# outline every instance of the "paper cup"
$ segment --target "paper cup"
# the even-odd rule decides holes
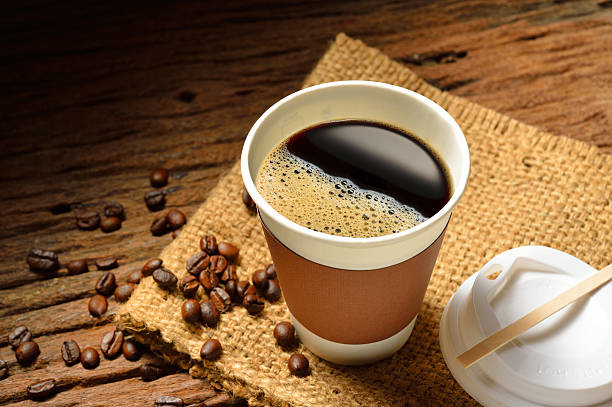
[[[427,98],[406,89],[382,83],[365,81],[341,81],[314,86],[289,95],[272,106],[257,120],[246,138],[241,157],[241,169],[245,187],[257,206],[268,245],[279,276],[279,281],[296,330],[303,344],[320,357],[339,364],[366,364],[388,357],[404,345],[411,333],[452,211],[466,188],[470,165],[468,145],[459,126],[445,110]],[[295,133],[313,125],[341,119],[356,119],[386,123],[419,136],[438,153],[449,170],[452,192],[449,202],[437,213],[422,224],[396,234],[367,238],[341,237],[314,231],[293,222],[281,215],[264,200],[255,187],[256,174],[268,153],[283,140]]]

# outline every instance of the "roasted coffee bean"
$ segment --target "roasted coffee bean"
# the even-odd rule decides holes
[[[220,314],[218,310],[215,305],[213,305],[211,301],[205,301],[200,304],[201,314],[201,322],[206,325],[210,327],[215,327],[219,320]]]
[[[264,304],[263,300],[256,295],[251,294],[247,294],[243,300],[243,305],[251,315],[255,315],[261,312],[264,308]]]
[[[290,322],[286,321],[282,321],[277,324],[274,329],[273,333],[276,340],[277,344],[284,348],[291,348],[295,343],[295,331],[293,326]]]
[[[179,288],[185,297],[190,298],[194,298],[200,285],[198,279],[194,276],[190,274],[186,274],[180,279],[179,284]]]
[[[226,258],[220,255],[214,255],[210,257],[209,266],[209,270],[210,270],[216,274],[217,276],[221,276],[221,275],[226,268],[227,266],[227,262]]]
[[[7,362],[3,360],[0,360],[0,381],[8,376],[8,371],[9,371]]]
[[[101,341],[101,350],[104,355],[106,359],[113,359],[117,357],[121,354],[124,337],[123,332],[119,330],[111,331],[104,335]]]
[[[81,351],[79,346],[74,340],[70,339],[63,342],[61,349],[61,354],[62,358],[67,366],[72,366],[80,361],[80,355]]]
[[[197,301],[193,299],[189,299],[184,302],[181,309],[181,314],[184,321],[191,323],[193,323],[199,320],[201,311],[200,305]]]
[[[222,352],[222,347],[220,343],[217,339],[207,339],[204,343],[201,349],[200,354],[202,360],[207,360],[211,361],[219,358]]]
[[[27,386],[27,393],[29,398],[33,400],[42,400],[47,398],[56,393],[56,381],[53,379],[47,379],[45,380],[39,381]]]
[[[238,279],[236,271],[236,267],[233,265],[228,265],[221,275],[220,279],[223,283],[227,283],[227,281],[232,280],[236,280]]]
[[[201,251],[201,252],[196,253],[189,258],[186,265],[187,270],[190,274],[198,276],[202,270],[208,269],[210,259],[209,255],[205,252]]]
[[[59,263],[57,254],[54,251],[37,248],[30,249],[30,251],[26,259],[28,264],[31,271],[38,272],[52,272],[56,271],[59,267]]]
[[[131,296],[135,287],[131,284],[127,283],[126,284],[122,284],[117,286],[114,292],[115,299],[119,302],[126,302]]]
[[[141,357],[143,352],[140,344],[132,339],[127,339],[123,341],[122,351],[124,356],[127,360],[132,361],[137,361]]]
[[[150,211],[154,212],[162,210],[165,206],[166,201],[165,194],[161,191],[153,190],[155,191],[150,191],[145,194],[144,199],[145,203],[147,207]]]
[[[74,275],[84,273],[89,271],[87,261],[84,259],[76,259],[78,260],[73,260],[68,263],[66,267],[67,267],[68,272],[70,275]]]
[[[183,407],[184,405],[184,401],[180,398],[172,396],[158,396],[154,403],[154,407]]]
[[[154,271],[162,266],[163,262],[161,259],[157,258],[153,258],[153,259],[148,260],[144,265],[141,270],[143,276],[151,276]]]
[[[95,264],[98,270],[107,271],[118,267],[118,259],[114,256],[110,255],[96,260]]]
[[[108,296],[112,295],[116,287],[116,279],[114,274],[110,272],[105,272],[97,281],[95,286],[95,290],[101,295]]]
[[[9,343],[14,350],[20,345],[25,342],[32,341],[32,336],[31,332],[27,327],[23,326],[19,326],[10,333],[8,337]]]
[[[245,204],[246,208],[253,212],[256,212],[257,208],[255,203],[251,197],[246,189],[243,189],[241,194],[243,203]]]
[[[176,230],[182,227],[186,222],[186,218],[183,212],[177,209],[170,209],[166,215],[169,227],[172,230]]]
[[[35,361],[40,354],[40,350],[38,344],[33,341],[28,341],[20,344],[15,351],[16,358],[20,365],[24,366],[29,365]]]
[[[98,352],[92,347],[88,347],[83,349],[81,353],[81,363],[84,368],[89,369],[93,369],[98,366],[100,362],[100,358]]]
[[[201,250],[211,255],[215,254],[217,251],[217,241],[215,236],[211,235],[206,235],[201,238],[200,242],[200,246]]]
[[[219,282],[217,275],[213,272],[209,270],[203,270],[199,275],[199,281],[207,292],[209,292],[214,288],[218,286]]]
[[[93,230],[97,229],[100,223],[100,216],[97,212],[93,211],[80,211],[75,214],[75,219],[77,227],[82,230]]]
[[[134,284],[139,284],[139,283],[144,276],[141,270],[135,270],[128,275],[127,279],[127,283]]]
[[[231,297],[222,287],[216,287],[210,292],[209,296],[210,300],[215,307],[221,312],[225,312],[230,308],[231,304]]]
[[[108,305],[106,297],[101,295],[97,294],[90,298],[88,305],[88,308],[91,315],[95,317],[100,317],[106,312]]]
[[[265,290],[267,288],[268,284],[268,280],[269,280],[265,269],[260,269],[258,270],[257,270],[253,273],[252,278],[253,285],[257,288],[261,290]]]
[[[172,272],[168,270],[163,267],[160,267],[154,271],[152,275],[154,280],[160,287],[168,290],[176,287],[177,283],[177,278]]]
[[[276,279],[277,277],[276,269],[274,264],[270,264],[265,268],[266,274],[269,280]]]
[[[234,244],[226,242],[220,242],[217,249],[219,254],[223,256],[228,260],[230,261],[234,261],[238,258],[239,250]]]
[[[281,289],[278,280],[268,280],[268,286],[265,291],[264,293],[264,297],[270,302],[274,302],[280,299],[281,295]]]
[[[299,377],[303,377],[309,375],[309,363],[305,356],[301,354],[297,353],[289,357],[288,364],[289,370],[291,374]]]
[[[152,364],[144,364],[139,367],[140,378],[144,381],[152,381],[157,379],[163,376],[166,371],[166,369],[162,367]]]
[[[225,282],[225,289],[230,296],[233,302],[240,302],[237,293],[237,285],[236,280],[231,279]]]
[[[248,290],[252,287],[254,287],[247,281],[241,280],[236,283],[236,291],[237,297],[239,300],[241,303]],[[254,289],[249,292],[255,294]]]
[[[169,177],[168,171],[164,168],[159,167],[153,170],[150,175],[150,182],[152,187],[159,188],[165,186],[168,182],[168,175]]]
[[[117,230],[121,228],[121,223],[122,225],[121,219],[117,217],[107,217],[103,219],[102,219],[100,223],[100,227],[101,231],[105,233],[109,233]]]
[[[151,225],[150,230],[153,236],[161,236],[169,232],[170,231],[167,218],[164,216],[162,216],[155,219],[154,220]]]
[[[114,202],[108,202],[104,207],[104,215],[107,217],[116,217],[123,221],[124,219],[125,221],[125,212],[124,208],[120,203],[116,202],[112,201]]]

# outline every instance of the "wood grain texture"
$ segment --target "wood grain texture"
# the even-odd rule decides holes
[[[25,258],[31,246],[57,250],[62,264],[81,257],[92,261],[107,254],[118,255],[120,267],[114,271],[120,282],[171,241],[171,236],[152,237],[148,228],[157,214],[150,213],[143,204],[150,170],[161,165],[171,170],[167,208],[179,207],[190,218],[219,178],[239,156],[243,138],[259,115],[278,99],[297,89],[338,31],[361,39],[410,67],[430,83],[522,121],[600,146],[605,151],[612,152],[612,9],[608,2],[528,0],[502,3],[479,0],[441,1],[437,2],[380,0],[346,1],[186,2],[136,1],[117,3],[94,1],[76,7],[67,3],[26,0],[4,7],[0,17],[0,86],[3,90],[0,126],[0,212],[5,216],[0,224],[0,357],[10,361],[10,378],[0,381],[0,404],[34,405],[23,398],[26,382],[57,373],[67,374],[58,395],[41,405],[105,405],[111,392],[122,405],[152,405],[154,391],[162,390],[198,401],[198,393],[210,391],[206,384],[181,372],[147,384],[134,377],[131,363],[114,361],[87,373],[77,366],[67,371],[57,360],[60,343],[70,335],[92,338],[110,327],[106,325],[117,306],[112,300],[108,314],[99,321],[87,313],[87,302],[99,273],[92,265],[86,274],[69,277],[64,269],[49,277],[28,271]],[[126,207],[127,218],[118,232],[78,231],[74,224],[74,211],[82,207],[101,211],[105,201],[118,201]],[[44,348],[39,362],[26,369],[17,366],[7,344],[7,334],[15,325],[27,324]]]

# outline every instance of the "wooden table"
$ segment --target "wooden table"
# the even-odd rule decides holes
[[[22,1],[2,12],[0,81],[2,89],[0,131],[1,172],[0,357],[10,363],[10,377],[0,381],[0,405],[151,405],[157,394],[175,394],[191,402],[204,400],[216,394],[206,382],[190,378],[186,372],[172,374],[146,384],[137,377],[138,362],[103,360],[99,368],[65,367],[60,357],[60,345],[67,337],[97,348],[118,306],[113,300],[104,318],[91,318],[86,307],[99,271],[69,277],[64,271],[50,277],[30,272],[24,259],[32,246],[57,250],[63,263],[80,257],[92,260],[111,253],[120,258],[116,275],[120,282],[171,241],[171,236],[153,237],[148,229],[154,217],[143,204],[143,196],[150,188],[147,174],[155,167],[164,166],[172,172],[167,208],[179,207],[190,217],[223,173],[239,157],[243,139],[256,118],[275,101],[296,89],[340,30],[378,48],[396,60],[405,63],[432,84],[530,124],[597,145],[607,152],[612,152],[612,0],[492,2],[477,0],[447,2],[367,0],[363,1],[265,2],[234,1],[218,2],[95,2],[77,6],[62,2]],[[73,211],[80,206],[99,210],[107,200],[120,201],[127,209],[127,219],[120,230],[109,234],[76,230]],[[27,368],[19,367],[7,342],[7,334],[17,325],[28,325],[43,351],[35,364]],[[60,393],[45,403],[27,401],[25,385],[47,377],[58,378]],[[222,393],[209,401],[211,405],[232,401]]]

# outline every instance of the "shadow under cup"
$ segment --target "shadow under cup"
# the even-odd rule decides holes
[[[241,159],[241,169],[245,187],[257,206],[266,238],[292,320],[302,343],[320,357],[335,363],[352,365],[369,363],[388,357],[403,346],[410,336],[434,266],[452,210],[466,187],[470,165],[468,146],[461,129],[445,110],[427,98],[406,89],[382,83],[363,81],[341,81],[310,87],[285,97],[267,110],[252,127],[245,141]],[[287,219],[270,206],[256,190],[255,181],[259,168],[269,152],[284,139],[303,129],[317,124],[342,119],[356,119],[385,123],[405,130],[423,139],[437,152],[448,168],[452,190],[449,202],[437,213],[422,224],[396,234],[367,238],[341,237],[313,231]]]

